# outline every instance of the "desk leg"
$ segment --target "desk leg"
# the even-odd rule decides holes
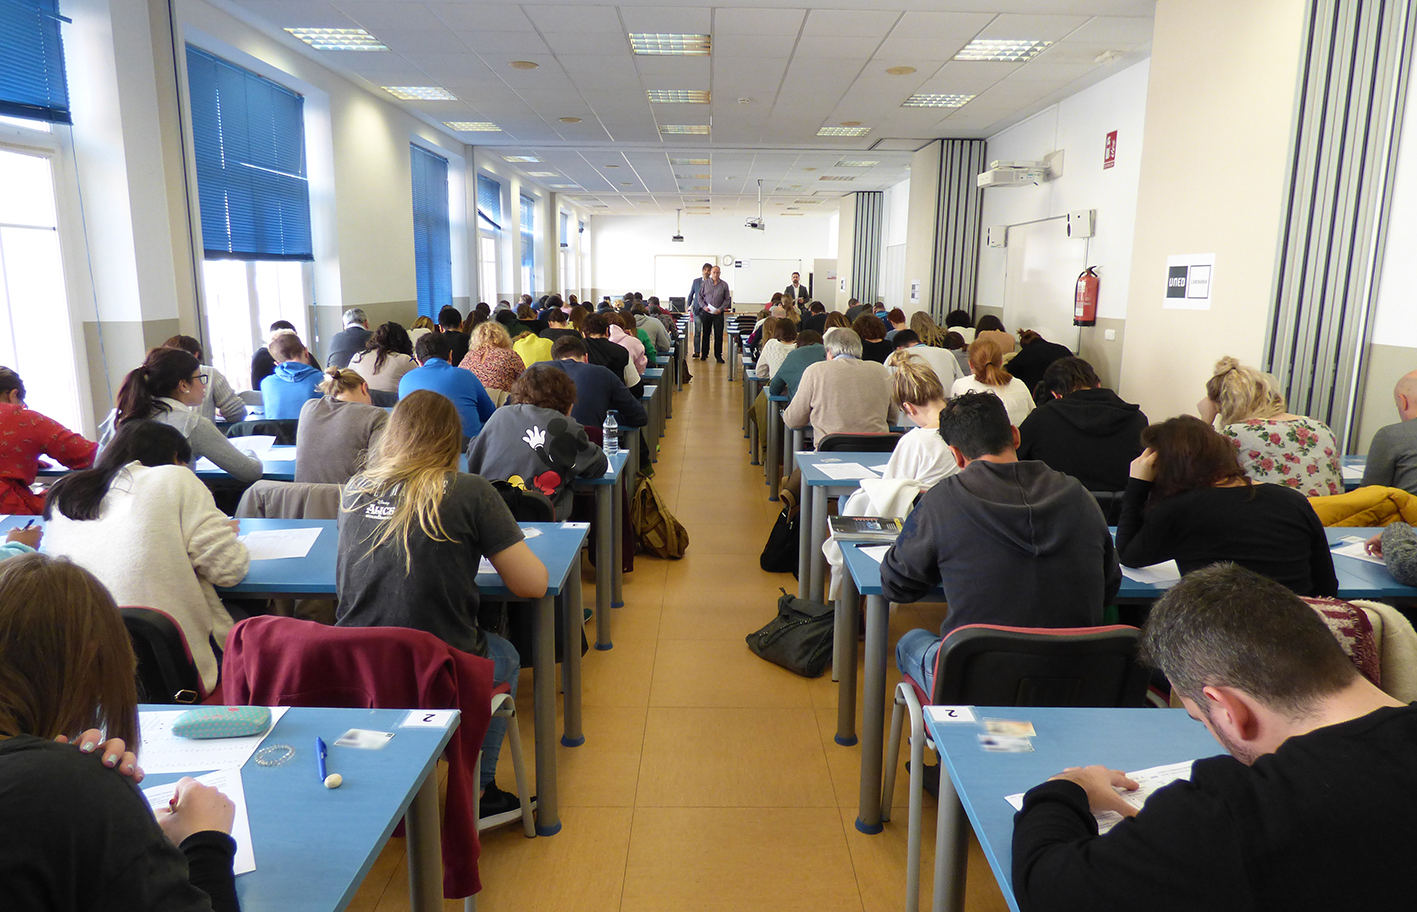
[[[874,834],[882,831],[880,805],[881,801],[883,732],[886,669],[885,660],[888,620],[887,603],[882,595],[868,595],[867,600],[865,655],[865,676],[863,684],[862,736],[859,814],[855,827],[863,833]]]
[[[562,666],[563,684],[563,733],[560,744],[567,747],[577,747],[585,743],[581,714],[581,644],[584,623],[583,618],[582,592],[580,583],[581,559],[578,553],[568,575],[562,598],[564,603],[564,650]]]
[[[623,526],[625,521],[624,506],[627,501],[624,493],[636,482],[638,470],[637,458],[633,455],[626,461],[625,470],[612,486],[611,509],[614,533],[611,544],[612,557],[609,580],[611,584],[610,604],[613,609],[623,607],[623,573],[624,547]]]
[[[781,419],[780,403],[773,401],[769,401],[767,457],[767,480],[770,490],[770,500],[776,502],[778,498],[781,477],[779,469],[779,464],[781,444],[780,440],[783,430]]]
[[[809,561],[807,567],[808,584],[807,588],[808,598],[814,599],[826,597],[823,590],[823,580],[826,562],[822,549],[827,536],[828,516],[828,488],[821,486],[810,487],[810,497],[812,504],[809,533]]]
[[[806,430],[805,428],[796,428],[791,431],[790,443],[784,454],[784,464],[783,475],[790,475],[795,468],[795,453],[802,450],[805,445],[805,436]]]
[[[554,599],[550,596],[535,600],[536,622],[533,654],[534,682],[534,725],[536,780],[538,802],[536,831],[539,836],[553,836],[562,829],[558,814],[555,723],[555,622]]]
[[[407,841],[410,906],[412,912],[436,912],[443,908],[441,841],[437,772],[435,766],[418,789],[405,817]]]
[[[849,573],[844,573],[840,594],[835,602],[834,633],[834,673],[838,681],[838,730],[833,739],[840,745],[851,746],[857,743],[855,730],[857,664],[857,639],[859,594]]]
[[[938,807],[934,883],[932,912],[963,912],[967,870],[967,819],[945,765],[941,763]]]
[[[797,572],[797,597],[802,599],[811,598],[808,567],[810,558],[811,525],[813,518],[813,511],[816,507],[812,495],[815,489],[809,488],[804,481],[802,488],[803,496],[800,503]]]
[[[761,464],[759,457],[759,437],[760,429],[757,422],[749,422],[750,458],[750,464],[756,466]]]
[[[617,484],[595,486],[596,528],[596,571],[595,575],[596,649],[604,651],[613,648],[611,629],[612,623],[611,606],[615,569],[615,543],[618,539],[614,514],[616,495],[619,489]],[[580,580],[576,577],[577,586]]]

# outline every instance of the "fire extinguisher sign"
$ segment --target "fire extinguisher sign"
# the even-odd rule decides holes
[[[1210,309],[1215,254],[1202,254],[1174,255],[1168,257],[1165,289],[1162,308],[1171,309],[1204,310]]]
[[[1107,133],[1105,138],[1103,162],[1102,166],[1104,170],[1115,167],[1116,161],[1117,139],[1118,131],[1114,130]]]

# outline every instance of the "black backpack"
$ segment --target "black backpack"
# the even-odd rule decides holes
[[[784,506],[775,522],[760,556],[760,565],[762,570],[775,573],[790,572],[797,576],[799,552],[799,535],[800,513],[794,499],[790,493],[783,491],[780,496]]]

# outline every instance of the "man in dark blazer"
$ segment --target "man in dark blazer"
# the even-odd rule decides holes
[[[367,317],[361,307],[344,310],[343,317],[345,328],[331,339],[330,348],[326,363],[326,367],[335,367],[346,368],[352,357],[365,349],[366,342],[372,334],[368,328]]]
[[[701,268],[701,276],[693,281],[687,303],[689,311],[693,314],[694,322],[694,338],[695,344],[694,357],[697,358],[701,355],[700,348],[701,325],[703,316],[702,309],[703,304],[700,292],[702,286],[708,279],[712,269],[712,264],[705,262]]]
[[[784,290],[784,296],[787,300],[784,304],[790,303],[795,304],[801,298],[809,295],[808,289],[800,284],[800,273],[794,271],[791,276],[792,281]]]

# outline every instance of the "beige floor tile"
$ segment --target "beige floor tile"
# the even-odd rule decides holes
[[[630,807],[634,805],[645,729],[646,709],[640,708],[586,706],[582,713],[584,743],[575,748],[557,745],[557,774],[561,807]],[[518,719],[522,736],[527,778],[533,795],[536,787],[533,728],[534,721],[531,713],[519,711]],[[497,780],[500,786],[510,792],[514,787],[515,777],[509,750],[505,746],[499,757]],[[558,710],[557,734],[562,732],[561,715]]]
[[[637,806],[684,806],[815,807],[833,804],[833,788],[811,709],[683,709],[651,708],[647,718]]]
[[[832,783],[839,805],[853,810],[853,821],[859,804],[861,757],[859,702],[855,732],[858,742],[850,747],[837,744],[834,739],[837,728],[837,716],[835,708],[814,710]],[[904,766],[910,755],[903,736],[897,766],[897,777],[892,806],[903,816],[908,805],[908,773]],[[883,741],[889,739],[890,715],[888,710],[885,720]],[[926,796],[927,805],[933,808],[933,799]],[[934,761],[927,751],[926,763]],[[886,753],[883,749],[883,763]]]
[[[606,910],[619,908],[629,845],[633,810],[629,808],[562,806],[563,829],[556,836],[526,839],[517,827],[506,827],[484,834],[481,867],[484,889],[478,900],[479,910]]]
[[[612,632],[614,649],[603,652],[592,648],[582,659],[582,706],[639,707],[647,706],[658,644],[656,639],[632,639]]]
[[[688,593],[681,602],[665,606],[661,611],[659,621],[659,637],[663,640],[726,640],[741,644],[749,633],[762,627],[776,616],[775,602],[769,599],[761,602],[738,601],[728,602],[711,592]]]
[[[907,834],[903,810],[898,821],[889,822],[880,834],[866,835],[855,829],[855,811],[843,807],[840,812],[847,843],[866,912],[898,912],[903,908],[906,886]],[[965,908],[971,912],[1005,912],[1007,906],[981,849],[971,833],[966,878]],[[934,884],[935,806],[927,797],[927,804],[923,807],[919,898],[919,910],[930,910]]]
[[[635,817],[625,877],[622,912],[695,912],[699,910],[797,912],[844,912],[861,909],[860,898],[836,812],[828,809],[790,808],[760,810],[685,808],[680,809],[638,808]]]
[[[805,679],[755,656],[744,642],[673,640],[662,639],[659,643],[649,704],[659,707],[809,707],[810,701]]]

